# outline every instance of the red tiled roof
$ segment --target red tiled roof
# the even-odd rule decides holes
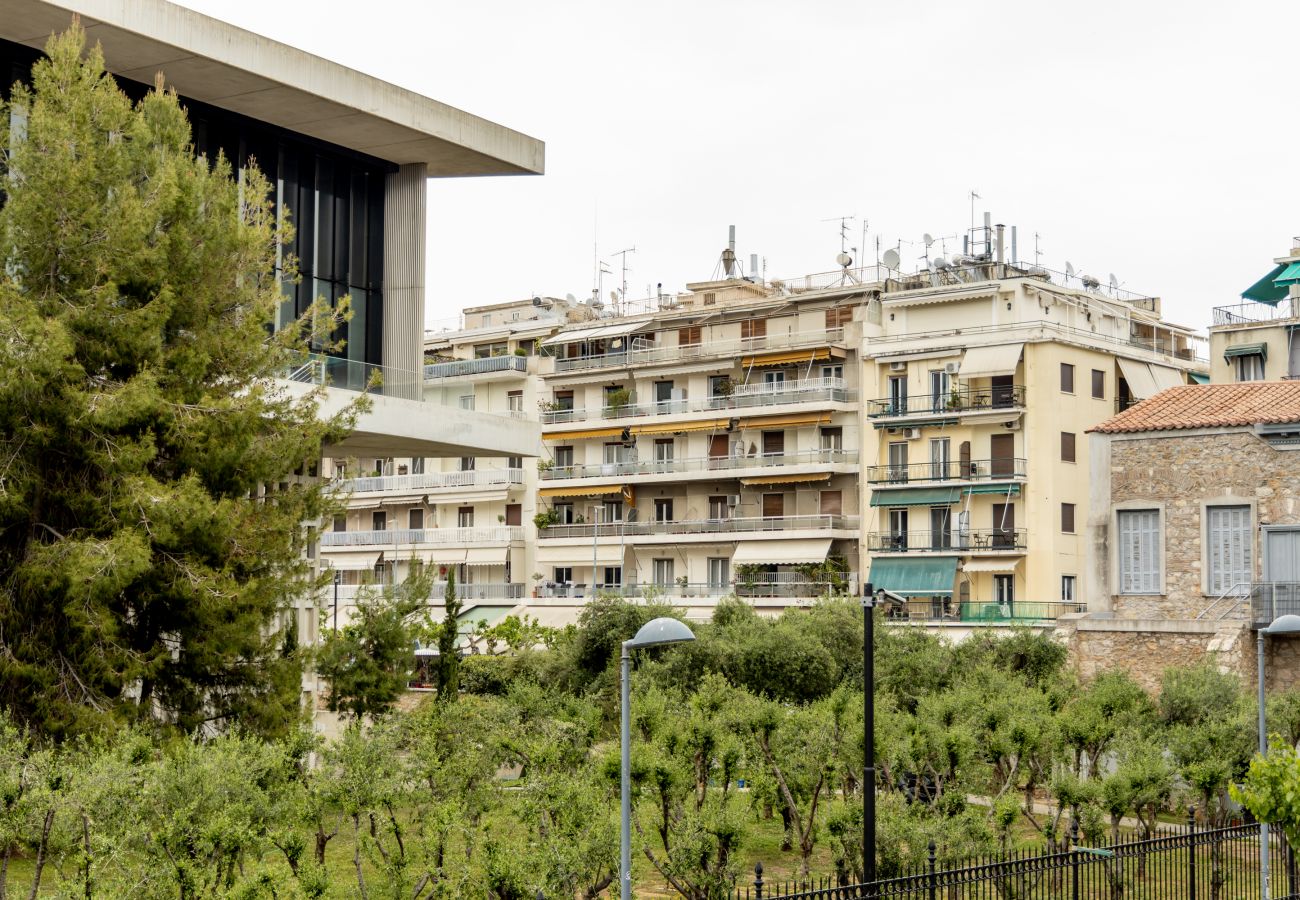
[[[1117,433],[1221,427],[1246,426],[1262,423],[1281,423],[1300,422],[1300,381],[1283,381],[1179,386],[1167,389],[1103,422],[1091,430],[1103,433]]]

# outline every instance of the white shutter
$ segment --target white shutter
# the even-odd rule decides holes
[[[1117,549],[1119,566],[1119,582],[1120,594],[1158,593],[1159,589],[1160,562],[1159,555],[1159,510],[1124,510],[1117,515],[1118,531]]]
[[[1253,574],[1252,527],[1249,506],[1222,506],[1209,508],[1207,512],[1206,555],[1209,571],[1208,586],[1212,594],[1221,595],[1237,585],[1250,582]]]

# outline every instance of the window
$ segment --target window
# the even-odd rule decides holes
[[[474,509],[471,505],[467,507],[459,507],[457,519],[458,527],[463,528],[469,528],[474,526]]]
[[[764,456],[779,456],[784,455],[785,449],[785,431],[764,431],[762,434],[762,452]]]
[[[459,464],[461,472],[474,471],[476,467],[476,457],[460,457]]]
[[[672,400],[672,394],[674,387],[674,381],[658,381],[654,383],[654,392],[656,404],[661,404],[666,403]]]
[[[907,549],[908,543],[908,510],[904,508],[890,509],[890,525],[889,540],[885,549],[901,551]]]
[[[1076,505],[1071,503],[1061,503],[1061,532],[1071,534],[1075,533],[1075,519]]]
[[[507,342],[496,342],[492,343],[476,345],[474,349],[475,358],[479,359],[506,355],[508,351],[508,347]]]
[[[653,446],[653,458],[656,463],[671,463],[675,457],[675,441],[671,438],[666,439],[656,439]]]
[[[930,507],[930,541],[929,546],[931,550],[951,549],[951,512],[949,507],[945,506]]]
[[[372,513],[372,530],[377,531],[382,531],[386,530],[387,524],[386,511],[376,511]]]
[[[784,516],[784,494],[780,493],[768,493],[762,495],[762,514],[763,518],[780,518]]]
[[[571,584],[573,581],[573,576],[572,567],[556,567],[553,569],[554,577],[554,581],[559,584]]]
[[[459,397],[459,407],[463,410],[475,410],[475,398],[473,394],[468,395],[463,395]]]
[[[654,585],[661,587],[667,587],[673,585],[674,581],[674,560],[670,559],[652,559],[652,581]]]
[[[890,376],[889,381],[889,388],[890,414],[899,415],[907,412],[907,381],[905,376]]]
[[[605,386],[604,391],[604,406],[608,409],[622,409],[630,404],[630,392],[618,385]]]
[[[1264,379],[1264,360],[1262,356],[1257,354],[1239,356],[1235,358],[1235,373],[1237,382],[1259,381]]]
[[[832,379],[837,380],[843,380],[843,365],[829,365],[821,367],[821,378],[828,380]]]
[[[1105,373],[1101,370],[1094,369],[1091,371],[1092,389],[1091,393],[1094,399],[1105,399]]]
[[[509,411],[518,412],[523,412],[523,392],[519,390],[508,391],[507,398]]]
[[[785,373],[782,371],[768,371],[763,373],[763,385],[767,388],[773,390],[779,389],[779,386],[785,382]]]
[[[669,522],[673,521],[673,501],[671,498],[654,500],[654,518],[656,522]]]
[[[1072,604],[1076,602],[1076,576],[1072,575],[1063,575],[1061,578],[1061,586],[1060,599],[1063,604]]]
[[[908,444],[904,442],[891,442],[888,446],[888,477],[891,482],[906,482],[908,478]]]
[[[409,509],[408,516],[408,528],[412,530],[420,530],[424,528],[424,509]]]
[[[741,340],[757,340],[765,337],[767,321],[764,319],[749,319],[741,321]]]
[[[336,515],[333,517],[332,532],[346,532],[347,528],[347,519],[346,515]]]
[[[707,558],[707,573],[708,585],[711,590],[725,590],[729,585],[729,566],[730,562],[729,558]]]
[[[1248,585],[1253,576],[1253,526],[1250,506],[1212,506],[1207,508],[1206,539],[1206,558],[1209,592],[1217,596],[1233,591],[1235,587]]]
[[[537,339],[525,339],[518,341],[517,348],[523,350],[526,356],[532,356],[537,354]]]
[[[1060,363],[1060,388],[1061,392],[1074,394],[1074,365],[1066,363]]]
[[[726,496],[717,495],[709,497],[709,518],[713,520],[723,520],[730,518],[730,511],[729,498]]]
[[[842,515],[842,491],[836,490],[822,490],[819,495],[819,511],[822,516],[838,516]]]
[[[622,583],[622,566],[608,566],[603,568],[603,579],[601,585],[605,587],[620,587]]]
[[[512,504],[507,504],[505,508],[505,526],[522,526],[522,509],[521,504],[514,503]]]
[[[613,442],[604,444],[604,463],[608,465],[614,465],[625,462],[633,461],[635,453],[635,448],[627,447],[623,442]]]
[[[558,524],[563,524],[565,525],[574,524],[575,518],[574,507],[571,502],[564,502],[562,503],[555,503],[552,507],[558,518]]]
[[[932,439],[930,443],[930,457],[931,465],[930,478],[934,480],[947,480],[951,475],[950,438]]]
[[[605,500],[602,505],[602,522],[619,522],[623,521],[624,507],[622,500]]]
[[[843,447],[843,431],[842,427],[822,427],[820,434],[820,442],[821,450],[828,453],[841,451]]]
[[[723,375],[714,375],[709,377],[709,396],[712,398],[720,398],[728,396],[733,392],[732,382],[729,376]]]
[[[1160,592],[1160,510],[1122,510],[1117,513],[1117,533],[1116,550],[1118,558],[1118,585],[1120,594],[1155,594]]]
[[[523,466],[522,461],[522,457],[517,456],[507,457],[507,465],[508,469],[522,469]]]
[[[411,474],[425,474],[425,458],[421,457],[411,459]]]
[[[574,408],[574,391],[556,391],[554,394],[554,403],[556,411],[572,411]]]
[[[1014,598],[1014,576],[1009,574],[998,574],[994,576],[995,595],[996,601],[1006,614],[1011,614]]]
[[[562,470],[572,469],[574,460],[573,450],[575,449],[571,446],[558,446],[553,449],[553,455],[555,468]]]
[[[945,370],[930,370],[929,376],[932,410],[939,411],[946,408],[950,389],[950,376]]]
[[[715,305],[717,299],[716,292],[705,292],[703,296],[703,305]]]
[[[1062,462],[1076,462],[1076,434],[1068,432],[1061,432],[1060,437],[1060,457]]]
[[[853,306],[839,306],[830,308],[825,311],[825,329],[830,330],[840,328],[845,324],[853,320]]]
[[[679,346],[692,346],[701,344],[701,327],[697,325],[680,328],[678,331],[678,342]]]

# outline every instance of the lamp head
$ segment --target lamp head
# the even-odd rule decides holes
[[[1291,614],[1287,614],[1278,617],[1271,622],[1268,626],[1261,630],[1265,633],[1271,635],[1296,634],[1300,633],[1300,615]]]
[[[695,637],[692,631],[682,621],[669,617],[661,617],[652,620],[641,627],[633,638],[623,643],[623,647],[630,650],[675,643],[693,641]]]

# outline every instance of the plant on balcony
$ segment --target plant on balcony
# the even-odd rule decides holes
[[[685,597],[689,583],[689,578],[685,575],[675,577],[675,581],[681,592],[681,596]]]
[[[625,388],[619,388],[615,390],[607,392],[605,396],[605,401],[607,410],[614,411],[619,410],[625,407],[629,404],[631,395],[629,390]]]
[[[764,567],[758,564],[737,564],[735,568],[735,580],[738,586],[748,593],[752,593],[757,583],[759,575],[763,573]]]
[[[560,519],[559,513],[554,509],[547,509],[538,513],[532,518],[535,526],[539,532],[543,531],[550,526],[558,523]]]
[[[947,407],[949,410],[953,410],[961,408],[962,404],[961,396],[957,388],[953,386],[947,401]]]
[[[716,396],[727,398],[731,397],[735,392],[735,383],[728,377],[722,379],[717,383],[715,388],[716,392]]]
[[[549,459],[539,458],[537,460],[537,467],[539,472],[544,472],[552,470],[555,464],[553,460]]]
[[[527,352],[524,348],[520,347],[516,347],[514,351],[514,355],[520,357],[527,357]]]
[[[556,411],[560,409],[560,405],[558,401],[554,400],[547,400],[543,399],[538,402],[539,410],[544,413]]]

